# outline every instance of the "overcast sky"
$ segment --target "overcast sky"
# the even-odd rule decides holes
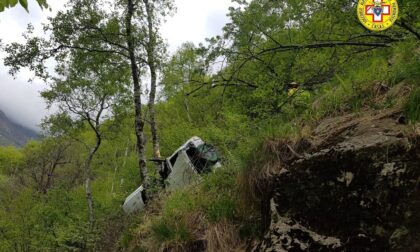
[[[183,42],[190,41],[196,43],[203,42],[205,38],[220,34],[222,28],[228,21],[226,15],[231,4],[231,0],[175,0],[177,8],[175,16],[167,18],[167,22],[161,29],[162,34],[169,44],[169,48],[171,52],[175,51]],[[27,81],[33,75],[27,71],[23,71],[14,79],[8,75],[8,70],[3,64],[2,58],[0,64],[0,110],[3,110],[9,118],[21,124],[36,130],[42,118],[48,113],[42,100],[38,92],[45,87],[39,80],[29,84]],[[47,10],[41,11],[34,0],[29,0],[29,14],[22,8],[18,6],[0,13],[0,38],[3,43],[18,42],[23,42],[22,34],[29,23],[33,24],[36,31],[41,32],[41,24],[46,22],[48,16],[54,15],[55,12],[63,8],[65,1],[49,0],[48,2],[52,8],[52,12]],[[0,58],[4,56],[3,53]]]

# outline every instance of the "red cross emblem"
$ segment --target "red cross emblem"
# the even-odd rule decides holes
[[[390,15],[390,9],[391,9],[390,5],[385,5],[382,1],[380,7],[373,4],[371,5],[366,5],[365,8],[365,14],[368,16],[372,16],[372,21],[375,22],[383,22],[383,16],[386,15]]]

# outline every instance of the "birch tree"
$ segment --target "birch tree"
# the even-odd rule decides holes
[[[122,65],[118,67],[114,67],[107,63],[112,59],[103,54],[92,54],[87,58],[83,53],[79,52],[70,56],[70,63],[62,63],[57,67],[59,76],[54,78],[54,82],[50,85],[48,89],[42,92],[42,96],[50,107],[54,105],[59,109],[55,114],[46,119],[44,125],[52,136],[58,134],[66,136],[76,140],[82,144],[86,149],[87,153],[83,163],[84,181],[84,187],[87,201],[89,222],[90,230],[93,230],[95,223],[95,216],[94,212],[95,204],[94,197],[91,184],[94,177],[92,169],[92,162],[103,141],[104,135],[104,122],[111,119],[114,111],[122,111],[114,109],[125,99],[128,94],[129,73],[127,65]],[[94,136],[92,141],[81,140],[78,136],[79,133],[87,128]]]
[[[150,74],[150,89],[148,105],[153,146],[153,152],[154,158],[158,159],[161,158],[160,149],[159,138],[155,107],[157,88],[157,81],[159,69],[162,69],[162,60],[165,55],[165,46],[163,41],[159,34],[158,29],[166,16],[171,14],[174,9],[173,2],[170,0],[162,0],[158,1],[150,0],[142,0],[144,7],[147,27],[140,29],[143,31],[145,39],[143,45],[146,51],[147,64]]]

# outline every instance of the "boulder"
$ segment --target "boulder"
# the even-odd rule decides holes
[[[398,119],[401,115],[401,111],[394,110],[381,113],[368,113],[324,120],[313,131],[310,141],[303,150],[291,151],[288,156],[293,154],[294,158],[281,163],[272,177],[271,206],[271,224],[263,240],[252,249],[256,251],[420,251],[420,139],[416,126],[403,124]]]

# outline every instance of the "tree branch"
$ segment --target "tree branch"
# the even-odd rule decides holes
[[[346,46],[372,47],[387,47],[391,46],[387,43],[371,42],[364,42],[344,41],[340,41],[336,42],[325,42],[312,44],[300,45],[281,45],[271,48],[265,49],[257,53],[256,55],[262,55],[270,52],[283,51],[297,50],[308,49],[329,48],[335,47]]]
[[[420,33],[419,33],[415,30],[409,26],[403,21],[405,20],[400,21],[402,22],[397,22],[396,24],[401,27],[405,29],[414,35],[415,35],[418,40],[420,40]]]
[[[57,50],[57,49],[62,48],[73,49],[80,50],[88,52],[105,53],[113,53],[118,54],[126,58],[129,58],[129,56],[119,51],[113,50],[97,49],[85,47],[74,45],[61,45],[57,48],[52,50],[58,51]]]

